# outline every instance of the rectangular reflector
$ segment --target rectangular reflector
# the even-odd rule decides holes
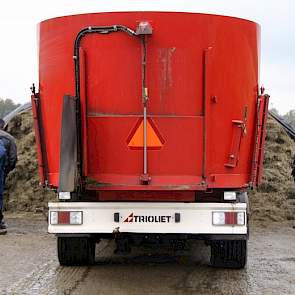
[[[82,211],[51,211],[50,214],[50,224],[55,225],[78,225],[83,223],[83,216]]]
[[[235,212],[225,212],[225,224],[232,225],[238,224],[237,223],[237,213]]]
[[[74,212],[70,212],[70,224],[77,225],[82,224],[82,212],[80,211],[72,211]]]
[[[54,225],[58,224],[58,212],[55,211],[51,211],[50,214],[50,224]]]
[[[213,225],[244,225],[245,223],[245,216],[244,212],[224,212],[221,211],[217,212],[213,212],[212,215],[212,221]]]
[[[61,211],[59,212],[58,213],[58,224],[69,224],[70,222],[70,212],[68,211]]]
[[[224,200],[232,201],[236,200],[236,192],[232,191],[227,191],[229,192],[224,192]]]
[[[240,225],[244,225],[245,223],[245,213],[243,212],[238,212],[237,215],[237,224]]]

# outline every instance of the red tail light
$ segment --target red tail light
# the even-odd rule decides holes
[[[213,225],[245,225],[245,213],[243,212],[234,212],[230,211],[226,212],[221,211],[217,211],[212,213],[212,221]]]
[[[79,225],[83,223],[83,212],[81,211],[50,211],[50,221],[49,219],[50,224],[55,225]]]
[[[58,224],[70,224],[70,212],[68,211],[62,211],[58,212]]]

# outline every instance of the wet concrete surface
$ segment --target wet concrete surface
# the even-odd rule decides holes
[[[9,228],[8,234],[0,237],[0,294],[146,294],[295,294],[295,231],[290,223],[253,226],[249,243],[248,264],[246,269],[240,270],[215,269],[209,266],[209,248],[200,241],[194,242],[189,245],[189,249],[181,253],[172,251],[168,249],[142,248],[136,249],[126,256],[120,256],[113,254],[114,246],[113,242],[103,241],[97,245],[96,265],[88,267],[63,267],[59,266],[56,255],[56,242],[55,237],[46,233],[46,222],[43,216],[37,215],[17,215],[7,214],[7,221]]]

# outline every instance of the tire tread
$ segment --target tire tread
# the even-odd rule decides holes
[[[72,266],[77,265],[90,265],[94,263],[95,259],[95,242],[90,238],[66,237],[57,237],[57,244],[58,258],[61,266],[62,265]]]
[[[225,240],[221,241],[212,241],[211,246],[211,265],[215,267],[231,268],[240,269],[245,267],[247,260],[247,240],[230,240],[226,241]]]

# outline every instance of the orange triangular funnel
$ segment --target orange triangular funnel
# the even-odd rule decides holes
[[[163,146],[164,142],[161,136],[156,127],[150,119],[148,119],[147,122],[147,147],[150,148],[160,148]],[[133,148],[143,148],[144,141],[143,138],[143,119],[140,119],[131,133],[127,141],[128,145],[128,147]]]

